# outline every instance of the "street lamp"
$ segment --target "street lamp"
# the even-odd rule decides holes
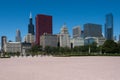
[[[102,46],[98,46],[100,47],[100,54],[102,54]]]
[[[89,44],[89,55],[91,51],[90,46]]]

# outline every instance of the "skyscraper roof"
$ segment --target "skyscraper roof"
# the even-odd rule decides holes
[[[30,18],[32,18],[32,13],[30,11]]]

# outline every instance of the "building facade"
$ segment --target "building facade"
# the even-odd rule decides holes
[[[27,55],[27,51],[28,53],[30,48],[31,50],[31,43],[28,43],[24,42],[22,43],[21,44],[21,50],[22,54],[21,52],[22,55]]]
[[[73,48],[77,46],[84,46],[84,39],[79,37],[75,38],[72,38],[71,41],[71,45],[72,43],[71,47]]]
[[[88,24],[84,24],[84,37],[102,37],[102,25],[90,23],[86,23]]]
[[[21,51],[21,42],[8,42],[6,48],[6,52],[10,52],[15,53],[17,52],[21,53],[22,49]]]
[[[99,46],[103,45],[106,40],[104,37],[86,37],[85,40],[85,45],[89,45],[95,42],[96,44],[97,42],[97,46]]]
[[[94,42],[98,44],[98,38],[96,37],[86,37],[85,40],[85,45],[89,45],[94,43]]]
[[[64,24],[62,28],[61,27],[61,31],[59,35],[59,39],[60,47],[69,47],[70,48],[71,47],[70,42],[70,36],[68,32],[68,30],[65,24]]]
[[[6,52],[7,41],[7,37],[6,36],[2,36],[1,39],[1,50],[2,52]]]
[[[73,38],[81,37],[81,31],[80,26],[77,26],[73,28]]]
[[[43,48],[43,49],[47,46],[53,47],[57,47],[58,44],[57,39],[57,35],[48,34],[44,33],[40,38],[40,44]]]
[[[36,44],[40,45],[40,36],[44,34],[44,33],[51,34],[52,34],[52,16],[44,15],[40,14],[36,16]]]
[[[98,42],[97,40],[98,44],[96,45],[100,46],[103,45],[106,40],[106,38],[102,37],[98,37]]]
[[[113,17],[112,13],[106,15],[105,30],[105,38],[108,40],[113,40]]]
[[[35,41],[35,36],[30,33],[28,33],[25,37],[25,42],[28,43],[34,43]]]
[[[82,30],[81,33],[81,38],[84,38],[84,30]]]
[[[30,13],[29,21],[28,28],[28,35],[29,33],[33,35],[35,34],[34,30],[34,26],[32,22],[32,13]]]
[[[22,38],[21,40],[21,33],[19,29],[17,29],[16,32],[16,42],[21,42]]]
[[[120,34],[119,36],[118,43],[120,43]]]

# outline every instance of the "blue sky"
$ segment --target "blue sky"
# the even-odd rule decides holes
[[[35,16],[38,14],[43,14],[52,15],[53,17],[53,33],[55,33],[55,34],[60,32],[60,29],[63,24],[66,23],[69,30],[70,35],[72,35],[72,28],[75,26],[80,25],[83,30],[83,24],[88,23],[94,23],[104,25],[102,26],[103,30],[103,34],[104,32],[104,27],[105,19],[105,15],[109,13],[113,13],[114,19],[114,35],[118,36],[120,33],[120,0],[1,0],[0,3],[0,37],[4,35],[7,36],[8,40],[10,40],[15,41],[16,31],[18,29],[20,29],[22,37],[22,39],[27,34],[28,30],[29,17],[30,11],[32,12],[33,22],[35,26]]]

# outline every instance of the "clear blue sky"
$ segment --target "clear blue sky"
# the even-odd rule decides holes
[[[35,24],[35,16],[38,14],[43,14],[52,15],[53,17],[53,33],[55,33],[55,34],[60,32],[60,29],[63,24],[66,23],[69,30],[69,33],[72,34],[72,28],[77,25],[80,25],[83,30],[83,24],[88,23],[94,23],[104,25],[102,26],[103,30],[103,34],[104,32],[104,27],[105,19],[105,15],[109,13],[113,13],[114,17],[114,35],[116,35],[120,34],[120,0],[1,0],[0,3],[0,37],[4,35],[7,36],[8,40],[10,40],[15,41],[16,31],[18,29],[20,29],[22,37],[22,39],[27,34],[28,30],[29,16],[31,10],[32,13],[34,26]]]

